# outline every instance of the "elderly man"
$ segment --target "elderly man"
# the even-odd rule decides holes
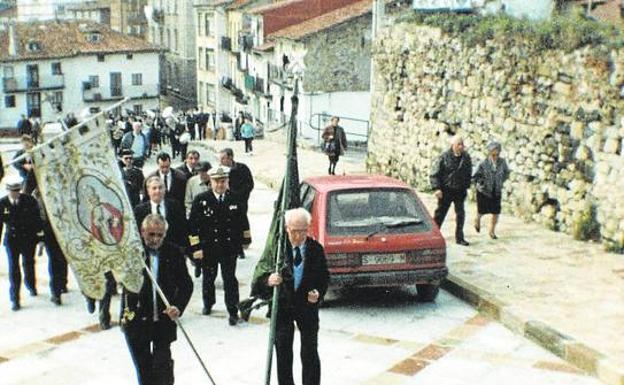
[[[434,214],[434,219],[437,225],[441,227],[451,204],[455,205],[456,221],[455,239],[457,244],[465,246],[470,244],[465,240],[463,229],[465,218],[464,202],[466,198],[468,189],[471,183],[472,165],[470,155],[465,151],[463,139],[460,135],[456,135],[451,138],[451,148],[440,155],[434,164],[430,176],[430,181],[434,194],[438,201],[438,204]]]
[[[181,316],[191,297],[193,286],[184,259],[177,249],[164,241],[168,223],[159,214],[149,214],[141,223],[140,230],[146,253],[145,262],[171,306],[166,306],[158,294],[149,276],[144,271],[144,282],[139,294],[132,293],[124,289],[122,297],[122,307],[121,321],[127,344],[135,366],[139,385],[174,385],[174,372],[170,344],[177,339],[175,320]]]
[[[239,297],[238,282],[235,274],[236,270],[237,255],[243,244],[244,220],[244,215],[240,198],[228,189],[228,179],[229,171],[227,167],[220,166],[211,169],[209,173],[211,186],[211,190],[201,193],[194,199],[189,216],[190,235],[198,237],[198,241],[193,247],[195,251],[193,257],[202,268],[203,279],[202,286],[203,309],[202,314],[209,315],[215,302],[215,281],[219,264],[221,267],[221,272],[225,294],[225,302],[229,316],[228,322],[232,327],[238,323],[238,309]]]
[[[35,260],[34,256],[37,243],[42,240],[43,235],[41,218],[38,204],[35,198],[28,194],[21,193],[22,181],[19,177],[7,177],[6,184],[8,195],[0,199],[0,235],[6,224],[6,230],[4,236],[4,243],[8,260],[8,265],[10,288],[10,299],[12,303],[12,310],[16,311],[21,308],[20,299],[20,289],[22,275],[20,271],[20,256],[24,272],[25,284],[32,297],[37,295],[35,270]]]
[[[280,273],[267,274],[256,281],[261,287],[256,288],[258,292],[265,292],[275,286],[281,285],[275,344],[276,345],[278,385],[294,385],[292,368],[293,360],[293,354],[294,324],[296,323],[300,333],[301,345],[302,385],[320,385],[320,361],[317,349],[318,343],[319,318],[318,307],[327,291],[329,276],[324,250],[319,243],[307,236],[307,232],[311,219],[310,214],[302,207],[285,212],[285,222],[289,243],[287,247],[284,265]]]
[[[133,163],[137,168],[142,169],[146,157],[149,151],[149,144],[148,140],[142,131],[142,124],[139,122],[132,122],[132,131],[123,135],[121,142],[121,149],[128,149],[133,151]]]

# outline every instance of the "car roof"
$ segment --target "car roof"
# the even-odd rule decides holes
[[[411,187],[405,183],[399,180],[382,175],[375,175],[364,174],[360,175],[342,175],[332,176],[334,175],[318,176],[305,178],[303,182],[307,183],[314,187],[317,191],[324,192],[342,190],[364,188],[402,188],[411,189]]]

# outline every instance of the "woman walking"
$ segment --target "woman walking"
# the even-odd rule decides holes
[[[245,143],[245,153],[253,153],[253,148],[252,144],[254,137],[254,126],[250,123],[248,119],[245,119],[244,122],[240,128],[240,135]]]
[[[335,116],[331,118],[331,123],[324,130],[322,135],[323,143],[323,149],[329,160],[329,166],[328,171],[329,175],[335,175],[335,171],[340,155],[343,155],[347,147],[347,142],[345,133],[343,128],[338,125],[339,118]]]
[[[503,185],[509,176],[509,169],[505,160],[500,157],[501,145],[496,142],[491,142],[487,147],[488,153],[488,157],[480,163],[473,177],[477,190],[477,205],[478,213],[474,224],[476,232],[480,232],[481,220],[482,216],[488,214],[492,215],[489,232],[490,238],[497,239],[495,229],[501,210],[501,198]]]

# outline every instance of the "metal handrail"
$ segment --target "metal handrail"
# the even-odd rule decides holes
[[[338,117],[342,121],[348,121],[364,123],[366,124],[366,134],[356,133],[358,132],[352,132],[345,129],[345,135],[353,137],[360,137],[365,139],[365,142],[367,142],[370,135],[370,121],[368,120],[347,117],[336,115],[332,115],[324,113],[315,113],[310,116],[308,123],[309,127],[317,131],[318,135],[318,140],[320,144],[321,138],[321,134],[324,129],[326,125],[325,123],[334,116]],[[316,117],[317,126],[313,124]]]

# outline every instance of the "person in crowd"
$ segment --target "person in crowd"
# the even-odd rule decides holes
[[[244,124],[246,119],[245,119],[243,111],[239,111],[239,112],[235,120],[234,131],[234,136],[235,140],[240,140],[241,138],[241,128],[243,124]]]
[[[165,197],[176,200],[179,203],[183,205],[187,180],[184,173],[176,169],[171,168],[171,158],[167,152],[160,152],[157,157],[157,163],[158,169],[149,175],[147,176],[159,176],[163,182],[165,187]]]
[[[41,135],[42,128],[40,118],[36,117],[32,118],[32,130],[31,135],[35,144],[39,142]]]
[[[188,152],[186,156],[185,161],[182,165],[177,168],[177,170],[181,171],[185,176],[188,181],[192,176],[196,175],[196,171],[197,165],[200,159],[200,153],[196,150],[192,150]]]
[[[34,166],[32,158],[28,152],[34,147],[34,143],[30,135],[22,135],[21,140],[22,148],[15,153],[13,160],[22,157],[22,159],[12,164],[18,172],[23,181],[22,192],[29,195],[37,188],[36,180],[34,172]],[[21,156],[25,154],[25,157]]]
[[[491,142],[487,147],[488,153],[488,157],[479,164],[473,178],[477,191],[477,214],[474,225],[477,232],[480,232],[482,215],[492,214],[489,230],[489,235],[493,240],[498,238],[495,231],[498,220],[501,210],[501,201],[503,185],[508,178],[510,173],[505,159],[500,157],[501,147],[500,143],[496,142]]]
[[[239,197],[228,189],[229,168],[222,166],[212,168],[209,172],[211,189],[198,195],[194,200],[190,211],[189,222],[190,235],[199,239],[192,246],[194,252],[193,257],[202,269],[203,278],[202,283],[203,315],[210,315],[215,301],[215,280],[220,265],[225,295],[225,303],[229,316],[228,321],[231,326],[237,325],[238,319],[239,290],[236,275],[237,255],[242,246],[244,217]]]
[[[437,207],[434,213],[434,220],[440,229],[451,204],[454,205],[456,220],[455,239],[457,244],[465,246],[469,245],[464,236],[463,228],[465,220],[465,213],[464,204],[467,194],[467,190],[470,186],[472,173],[472,164],[470,156],[465,150],[463,138],[459,135],[456,135],[451,138],[451,148],[441,154],[433,165],[430,176],[430,180],[431,186],[437,199]]]
[[[132,124],[132,131],[124,134],[121,141],[121,150],[132,150],[133,154],[133,165],[138,168],[142,169],[149,150],[149,143],[142,131],[142,125],[139,121]]]
[[[198,127],[198,132],[199,140],[203,140],[206,139],[206,130],[208,122],[209,116],[209,114],[203,111],[198,109],[197,121]]]
[[[245,141],[245,153],[253,154],[253,147],[252,143],[255,135],[254,131],[254,127],[248,119],[245,119],[245,123],[241,126],[240,133],[241,138]]]
[[[286,250],[284,265],[279,273],[266,274],[258,279],[256,285],[261,285],[256,291],[266,293],[276,286],[281,286],[277,316],[276,336],[275,343],[277,359],[278,385],[294,385],[293,374],[293,344],[295,323],[300,333],[301,345],[302,385],[320,385],[321,367],[318,352],[319,304],[323,299],[328,287],[329,273],[323,248],[318,242],[306,236],[311,220],[310,214],[302,207],[286,211],[285,222],[289,243]]]
[[[111,272],[107,272],[105,275],[105,292],[103,298],[97,302],[99,302],[99,308],[98,312],[99,326],[101,330],[107,330],[111,328],[111,322],[110,305],[112,296],[116,294],[117,284]],[[90,314],[94,313],[96,309],[96,300],[85,295],[85,299],[87,304],[87,309]]]
[[[249,168],[243,163],[234,161],[234,151],[230,148],[224,148],[219,152],[218,156],[220,164],[229,168],[229,186],[230,190],[239,196],[244,214],[244,229],[245,227],[243,246],[249,245],[251,242],[251,237],[250,226],[248,216],[248,203],[250,195],[254,187],[254,183],[253,176]],[[241,259],[245,258],[245,254],[243,248],[241,248],[238,254]]]
[[[203,161],[198,163],[196,167],[196,171],[197,175],[192,176],[187,182],[185,196],[185,206],[187,219],[189,217],[192,204],[195,198],[201,193],[207,191],[210,187],[210,179],[208,172],[212,167],[210,163],[206,161]]]
[[[125,149],[121,151],[121,161],[120,166],[125,187],[130,203],[133,208],[137,206],[141,201],[141,195],[144,184],[144,176],[142,170],[133,165],[133,151],[129,149]]]
[[[330,124],[324,130],[322,134],[323,144],[323,149],[329,160],[328,175],[335,175],[336,166],[339,160],[339,157],[344,154],[347,148],[347,141],[344,129],[338,124],[340,120],[337,116],[331,117]]]
[[[20,270],[20,258],[23,269],[25,285],[32,297],[37,295],[35,268],[35,251],[37,243],[43,239],[42,225],[39,206],[35,198],[31,195],[20,192],[22,188],[22,179],[16,176],[8,177],[5,184],[9,194],[0,199],[0,235],[5,227],[4,243],[8,260],[8,267],[10,287],[9,292],[13,312],[21,309],[20,294],[22,274]]]
[[[17,131],[19,135],[32,135],[32,125],[30,121],[26,116],[22,114],[20,119],[17,124]]]
[[[170,305],[165,305],[148,274],[144,272],[143,285],[138,295],[124,289],[121,300],[121,323],[127,345],[135,367],[139,385],[174,385],[174,363],[171,352],[171,343],[176,340],[176,320],[181,317],[191,297],[193,286],[185,261],[179,250],[165,241],[165,235],[168,229],[168,223],[159,214],[150,214],[141,221],[140,231],[145,249],[145,262]]]
[[[169,224],[167,235],[167,242],[177,245],[180,249],[182,254],[187,254],[189,244],[188,235],[188,226],[185,215],[184,209],[179,201],[167,197],[165,191],[163,180],[157,175],[151,175],[146,180],[146,196],[148,200],[140,204],[134,208],[134,213],[137,223],[141,223],[144,218],[150,214],[158,214],[164,218]]]

